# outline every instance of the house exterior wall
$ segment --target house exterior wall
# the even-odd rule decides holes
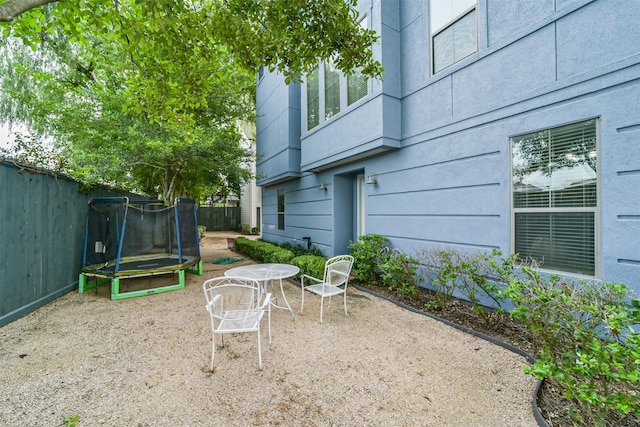
[[[259,185],[263,185],[263,239],[303,243],[301,237],[310,236],[313,244],[329,255],[345,252],[349,241],[357,239],[358,192],[364,192],[364,230],[388,237],[393,246],[411,254],[431,247],[452,247],[465,251],[489,251],[496,248],[508,254],[514,251],[510,137],[594,118],[598,119],[598,205],[596,217],[596,278],[627,283],[640,291],[640,90],[640,9],[634,0],[543,0],[539,1],[479,0],[477,6],[478,51],[435,75],[430,71],[429,0],[361,0],[357,5],[381,37],[381,43],[372,49],[387,71],[383,82],[369,81],[368,96],[308,132],[306,128],[305,85],[285,86],[280,75],[268,74],[257,86],[258,112],[257,151],[265,154],[258,165]],[[277,229],[277,190],[285,193],[285,229]],[[357,175],[377,177],[376,185],[358,186]]]
[[[258,115],[256,122],[256,140],[269,141],[268,145],[264,143],[259,149],[256,170],[259,174],[258,185],[266,185],[283,180],[296,178],[300,176],[300,128],[301,124],[300,105],[300,89],[298,85],[285,85],[277,74],[267,74],[259,80],[256,104]]]

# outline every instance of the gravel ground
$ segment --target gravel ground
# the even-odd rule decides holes
[[[185,289],[151,296],[118,301],[109,300],[107,285],[83,294],[72,292],[17,321],[0,328],[0,426],[61,426],[69,416],[79,418],[79,426],[495,426],[538,426],[530,409],[535,380],[521,371],[526,359],[505,349],[350,287],[347,299],[349,315],[345,317],[340,303],[325,309],[323,325],[319,323],[319,298],[310,294],[305,297],[305,314],[299,315],[300,291],[293,283],[285,283],[285,292],[297,315],[293,321],[289,312],[275,309],[272,314],[273,343],[270,347],[263,329],[263,368],[258,370],[256,334],[245,334],[225,337],[225,348],[216,352],[216,373],[208,372],[211,336],[201,283],[208,278],[224,275],[224,270],[250,261],[228,265],[204,264],[204,276],[188,275]],[[202,243],[203,261],[238,255],[227,248],[226,234],[208,232]]]

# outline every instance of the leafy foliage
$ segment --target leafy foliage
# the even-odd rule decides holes
[[[505,293],[516,305],[511,315],[529,327],[534,334],[539,349],[534,365],[526,368],[526,372],[555,382],[568,398],[578,402],[578,409],[572,414],[579,423],[588,425],[605,424],[612,411],[640,418],[640,335],[637,328],[640,323],[640,301],[632,297],[624,284],[597,282],[568,283],[557,275],[545,280],[535,269],[524,267],[521,276],[513,276]]]
[[[455,293],[471,302],[473,310],[482,318],[485,323],[490,323],[492,319],[488,315],[485,307],[491,301],[495,308],[501,309],[504,298],[502,291],[504,287],[504,278],[513,271],[507,267],[513,263],[513,258],[501,259],[502,252],[495,250],[490,254],[480,252],[476,253],[466,253],[450,248],[439,249],[433,248],[421,251],[417,256],[424,268],[422,272],[423,281],[430,284],[438,293],[435,302],[443,309]]]
[[[418,293],[418,289],[415,282],[416,280],[417,260],[414,258],[398,250],[391,250],[388,254],[382,261],[379,267],[382,272],[382,281],[384,285],[401,296],[409,295],[415,297]]]
[[[322,251],[313,245],[311,248],[307,248],[307,247],[300,244],[294,244],[287,242],[279,243],[277,245],[294,253],[296,257],[303,255],[313,255],[319,257],[323,257]]]
[[[254,74],[260,65],[279,70],[290,80],[302,75],[321,60],[331,58],[346,72],[357,70],[374,77],[382,76],[380,64],[372,59],[370,47],[378,38],[357,24],[356,1],[331,0],[315,2],[281,0],[257,1],[236,0],[193,2],[170,0],[158,2],[81,0],[74,2],[54,2],[43,7],[35,7],[48,1],[7,0],[0,3],[0,16],[11,24],[0,24],[4,37],[0,42],[0,86],[0,116],[12,123],[26,123],[35,137],[49,137],[56,141],[56,153],[64,159],[61,171],[85,182],[118,186],[171,200],[177,196],[199,197],[239,193],[241,184],[251,177],[246,167],[252,155],[240,142],[237,120],[254,120]],[[34,140],[31,147],[37,149],[39,142]]]
[[[252,240],[242,237],[237,237],[235,240],[237,250],[242,253],[260,262],[271,263],[289,263],[294,258],[294,254],[290,251],[282,248],[274,244],[258,240]]]
[[[297,256],[291,260],[291,264],[300,267],[300,275],[305,274],[317,278],[321,279],[323,276],[326,262],[325,258],[321,256],[311,255],[301,255]]]
[[[380,265],[384,263],[388,255],[388,247],[389,241],[386,237],[375,234],[360,236],[356,242],[350,242],[349,247],[351,254],[354,258],[354,263],[352,271],[356,279],[362,281],[376,284],[381,282],[381,274]]]

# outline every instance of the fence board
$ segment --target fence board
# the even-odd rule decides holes
[[[76,290],[82,262],[83,241],[88,201],[90,197],[132,195],[128,193],[98,188],[89,195],[81,194],[79,183],[60,175],[56,176],[46,171],[25,169],[0,159],[0,327],[21,317],[72,290]]]
[[[208,231],[225,231],[238,230],[240,227],[240,207],[199,207],[197,211],[198,213],[198,225],[206,226]]]

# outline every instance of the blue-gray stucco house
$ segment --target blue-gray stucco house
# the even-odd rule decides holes
[[[366,233],[388,236],[393,246],[409,253],[432,247],[450,247],[465,251],[490,251],[494,248],[543,260],[543,269],[584,277],[625,282],[640,292],[640,2],[633,0],[359,0],[361,24],[376,31],[382,40],[371,48],[386,72],[383,82],[343,75],[324,62],[300,84],[287,85],[278,73],[260,73],[257,85],[257,172],[262,190],[262,231],[264,240],[302,244],[305,236],[326,255],[347,253],[349,242]]]

